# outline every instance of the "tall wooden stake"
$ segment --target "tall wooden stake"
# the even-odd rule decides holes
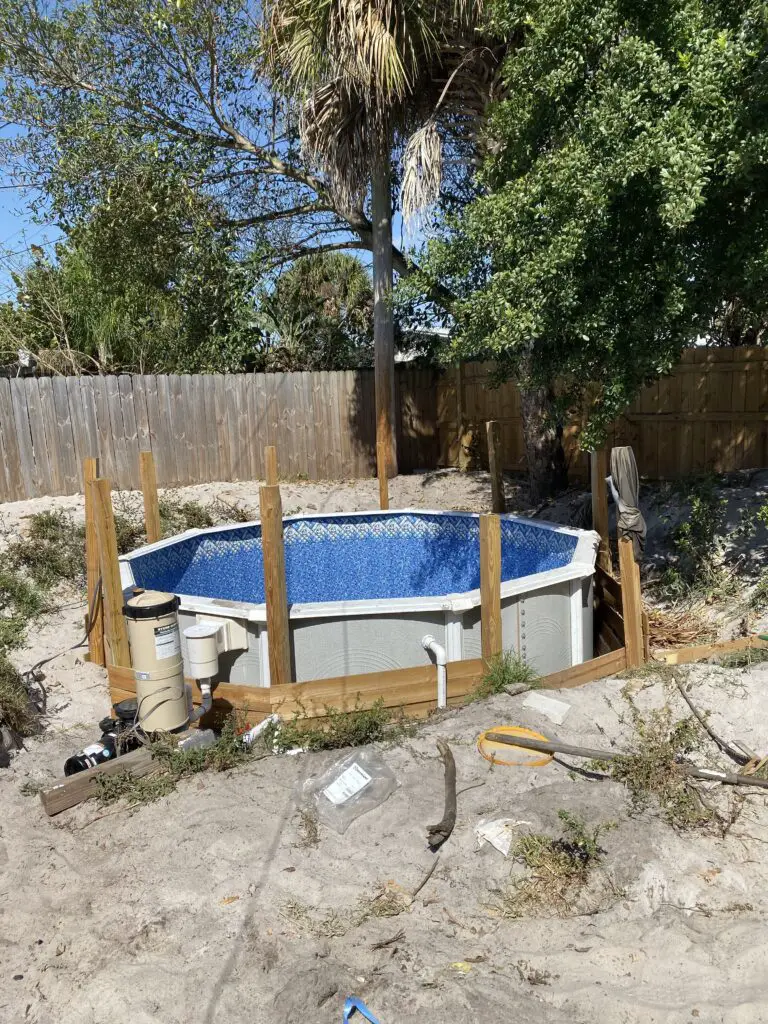
[[[377,473],[379,485],[379,493],[380,509],[385,510],[389,509],[388,477],[387,474],[387,445],[383,442],[379,441],[377,444]]]
[[[260,505],[264,578],[270,677],[270,685],[279,685],[291,682],[291,669],[289,624],[281,497],[278,485],[265,485],[260,488]]]
[[[501,459],[500,427],[498,421],[488,421],[486,425],[489,469],[491,481],[492,503],[492,509],[494,513],[505,513],[505,500]]]
[[[88,615],[94,616],[89,624],[88,642],[90,663],[105,665],[104,641],[103,594],[99,587],[100,573],[99,549],[95,521],[94,498],[90,483],[98,478],[98,459],[87,458],[83,460],[83,470],[85,509],[85,544]]]
[[[639,570],[634,557],[632,539],[620,536],[618,543],[619,551],[619,563],[621,575],[622,598],[627,668],[635,668],[644,665],[644,648],[642,614],[643,615]]]
[[[371,220],[372,224],[374,372],[376,423],[376,440],[386,445],[388,476],[397,476],[397,456],[395,430],[394,327],[392,316],[393,263],[392,256],[392,211],[389,143],[382,150],[371,154]]]
[[[275,446],[265,446],[264,451],[265,475],[266,484],[269,486],[276,486],[278,483],[278,469],[277,450]]]
[[[119,666],[130,666],[130,656],[125,622],[123,616],[123,601],[114,518],[111,497],[111,486],[108,480],[99,478],[86,485],[91,489],[100,557],[104,614],[104,626],[107,664]]]
[[[590,454],[591,468],[592,518],[593,529],[600,535],[600,541],[597,558],[598,565],[607,572],[612,572],[612,563],[610,551],[608,520],[608,503],[606,478],[608,474],[608,454],[606,449],[600,449]]]
[[[146,534],[148,543],[154,543],[162,538],[154,457],[152,451],[139,451],[140,480],[143,497]]]
[[[497,515],[480,515],[480,583],[481,605],[481,651],[483,660],[487,661],[502,650],[501,595],[501,540],[500,521]]]

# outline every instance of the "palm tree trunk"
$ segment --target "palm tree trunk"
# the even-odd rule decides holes
[[[394,327],[392,300],[393,277],[392,254],[393,248],[389,153],[387,148],[373,163],[371,185],[371,212],[373,245],[374,338],[375,399],[376,409],[376,440],[385,444],[389,454],[389,476],[396,476],[398,471],[395,429]]]

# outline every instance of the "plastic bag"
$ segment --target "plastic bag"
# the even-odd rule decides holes
[[[313,808],[319,821],[342,835],[355,819],[383,803],[397,787],[398,783],[393,773],[376,751],[361,748],[336,761],[321,775],[308,779],[301,788],[299,796],[300,806]]]

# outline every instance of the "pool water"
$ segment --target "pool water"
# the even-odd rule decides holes
[[[287,587],[289,604],[429,597],[467,592],[479,588],[479,518],[470,514],[394,512],[337,516],[311,516],[285,520],[284,529]],[[264,602],[263,562],[260,524],[205,531],[131,556],[131,565],[136,585],[185,595],[260,604]],[[501,519],[502,581],[506,582],[568,565],[573,559],[578,539],[575,533],[510,517]]]

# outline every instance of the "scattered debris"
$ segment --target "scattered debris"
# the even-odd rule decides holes
[[[381,950],[400,942],[405,938],[405,933],[404,929],[400,929],[399,931],[389,938],[372,943],[369,947],[371,951],[376,951]]]
[[[449,746],[445,740],[437,739],[437,746],[445,767],[445,790],[444,813],[443,818],[436,825],[428,826],[428,844],[433,851],[437,850],[447,841],[454,829],[457,811],[456,772],[455,760]]]
[[[323,774],[309,778],[302,785],[298,794],[298,806],[313,809],[318,820],[342,835],[356,818],[382,804],[397,788],[396,778],[383,759],[375,750],[361,749],[335,761]]]
[[[435,870],[439,861],[439,854],[433,861],[425,875],[416,887],[411,895],[411,903],[415,900],[417,896],[428,882]]]
[[[533,710],[543,715],[555,724],[562,725],[571,710],[571,705],[566,702],[547,696],[540,692],[532,692],[527,696],[522,705],[524,709]]]
[[[508,857],[514,837],[514,830],[523,825],[530,825],[530,822],[508,818],[500,818],[491,820],[481,820],[474,829],[479,848],[487,842],[506,857]]]

